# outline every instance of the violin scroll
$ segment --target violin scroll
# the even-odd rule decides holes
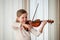
[[[53,22],[54,24],[54,20],[47,20],[47,22],[52,24]]]

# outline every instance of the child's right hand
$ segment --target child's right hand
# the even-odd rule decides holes
[[[31,30],[32,26],[28,24],[24,24],[23,22],[22,26],[23,26],[29,30]]]

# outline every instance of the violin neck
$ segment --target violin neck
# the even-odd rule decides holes
[[[52,20],[47,20],[48,23],[54,23],[54,21]],[[42,22],[41,20],[40,22]]]

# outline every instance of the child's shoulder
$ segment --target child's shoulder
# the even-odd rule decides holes
[[[20,26],[21,24],[22,23],[14,22],[13,21],[12,26]]]

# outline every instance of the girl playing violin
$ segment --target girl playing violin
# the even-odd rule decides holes
[[[47,24],[47,20],[43,20],[40,25],[41,27],[38,31],[31,26],[33,25],[27,24],[26,25],[27,17],[27,11],[23,9],[21,9],[17,11],[17,16],[16,21],[13,25],[13,29],[15,30],[17,34],[16,35],[16,40],[31,40],[31,37],[30,32],[36,36],[39,36],[43,31],[43,27],[44,29],[45,24]],[[28,31],[24,29],[27,28],[28,30]]]

